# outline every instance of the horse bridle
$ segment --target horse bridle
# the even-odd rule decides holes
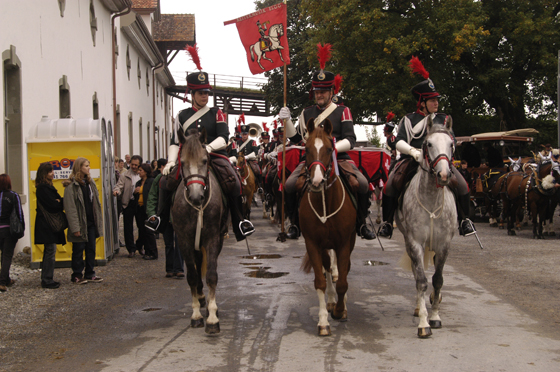
[[[306,182],[310,183],[311,177],[311,170],[313,166],[318,165],[320,166],[323,171],[323,178],[320,184],[324,184],[327,180],[329,176],[333,174],[333,169],[332,165],[333,161],[332,157],[329,157],[329,161],[326,165],[320,160],[316,160],[307,165],[306,166]],[[331,139],[331,143],[334,151],[335,148],[333,139]]]
[[[426,162],[428,163],[429,169],[427,170],[430,174],[435,175],[435,168],[438,163],[442,160],[447,160],[450,173],[452,166],[454,157],[452,155],[450,159],[446,154],[442,153],[437,155],[434,160],[430,159],[428,149],[427,143],[427,139],[423,141],[422,149]],[[430,134],[439,133],[444,133],[449,135],[449,133],[445,131],[439,130]],[[452,139],[451,135],[450,136]]]
[[[186,177],[183,177],[183,181],[185,185],[185,187],[188,191],[188,187],[192,184],[199,184],[203,186],[203,190],[206,191],[207,189],[207,185],[209,181],[209,177],[210,167],[208,164],[207,168],[207,172],[206,176],[205,176],[198,174],[192,174]],[[183,173],[182,166],[181,168],[181,173]]]

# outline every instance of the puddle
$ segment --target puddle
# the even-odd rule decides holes
[[[283,257],[279,254],[257,254],[255,255],[241,256],[241,258],[246,259],[277,259]]]
[[[146,308],[148,309],[144,309],[141,311],[148,312],[161,310],[161,308]]]
[[[365,262],[364,260],[364,265],[367,266],[376,266],[389,265],[389,263],[381,262],[380,261],[366,260]]]
[[[278,278],[290,274],[287,272],[273,272],[267,271],[271,268],[269,267],[251,267],[253,270],[249,272],[244,273],[245,277],[260,278],[266,279],[273,278]]]
[[[259,265],[262,263],[250,262],[248,263],[240,263],[241,265],[248,266],[252,266]]]

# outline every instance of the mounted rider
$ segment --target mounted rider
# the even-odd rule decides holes
[[[367,227],[366,220],[369,210],[371,193],[368,182],[364,175],[360,172],[346,152],[352,149],[356,142],[356,138],[352,116],[349,108],[343,105],[338,105],[332,102],[335,83],[335,75],[331,72],[324,70],[326,62],[330,57],[331,44],[318,45],[318,51],[320,70],[315,72],[312,79],[312,88],[309,93],[310,98],[314,97],[316,105],[305,108],[298,119],[298,125],[296,129],[291,120],[290,110],[284,106],[280,111],[279,118],[285,121],[286,134],[294,144],[306,140],[306,124],[310,119],[314,119],[316,127],[327,118],[332,124],[333,128],[332,135],[335,140],[335,146],[337,153],[338,168],[343,171],[351,185],[357,186],[357,212],[356,231],[358,235],[365,239],[371,240],[376,237],[374,232]],[[296,184],[300,176],[304,174],[305,162],[301,162],[286,181],[285,188],[285,205],[292,224],[288,229],[287,238],[294,239],[299,238],[298,213],[298,200],[296,192]]]
[[[386,139],[386,143],[389,148],[391,152],[391,168],[395,164],[396,158],[396,138],[393,134],[393,129],[394,131],[395,126],[392,120],[395,116],[393,112],[389,112],[386,118],[386,123],[383,130],[383,133]]]
[[[413,57],[410,61],[412,71],[421,75],[426,79],[413,87],[411,92],[417,103],[417,108],[416,112],[408,114],[400,120],[396,140],[396,148],[401,154],[401,160],[397,162],[390,174],[383,193],[383,217],[384,223],[380,229],[379,235],[388,238],[392,237],[394,212],[398,206],[398,200],[406,182],[412,179],[417,170],[422,157],[421,147],[427,134],[426,126],[428,116],[431,116],[434,124],[445,124],[447,120],[451,120],[450,116],[443,113],[437,113],[440,95],[436,90],[433,82],[417,57]],[[450,167],[453,174],[450,187],[455,196],[459,225],[460,234],[466,236],[476,233],[475,227],[468,217],[470,202],[469,188],[463,177],[455,167]]]
[[[250,138],[249,137],[249,133],[250,125],[244,124],[240,126],[241,135],[241,139],[237,140],[237,144],[238,154],[241,153],[244,155],[245,159],[250,166],[255,177],[259,193],[262,193],[262,178],[261,171],[260,167],[258,163],[258,154],[259,148],[256,141]]]
[[[187,77],[187,93],[191,93],[192,107],[179,112],[174,122],[174,132],[171,139],[171,144],[168,149],[168,162],[161,174],[168,175],[177,162],[180,150],[177,134],[178,130],[187,133],[189,129],[197,129],[201,131],[205,129],[208,143],[206,149],[210,156],[210,165],[214,170],[223,192],[226,196],[231,215],[232,225],[237,241],[243,240],[247,236],[254,232],[254,227],[250,221],[243,219],[242,208],[242,202],[241,183],[237,174],[227,156],[226,150],[229,131],[225,116],[219,108],[211,108],[207,106],[209,94],[211,88],[207,73],[202,71],[196,45],[192,48],[190,45],[187,49],[200,72],[191,73]]]
[[[256,23],[260,35],[262,36],[259,38],[261,51],[264,51],[269,48],[271,44],[270,37],[264,32],[267,31],[267,25],[271,22],[267,21],[263,23],[265,24],[261,24],[259,19]]]

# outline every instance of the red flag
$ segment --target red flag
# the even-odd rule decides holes
[[[237,26],[241,41],[246,51],[249,67],[253,74],[258,74],[267,71],[290,63],[288,40],[286,35],[287,23],[287,5],[283,3],[270,6],[247,15],[230,21],[224,22],[224,25],[235,23]]]

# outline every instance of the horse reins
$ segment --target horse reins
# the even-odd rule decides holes
[[[200,250],[200,245],[201,231],[203,227],[203,213],[210,201],[211,197],[211,183],[209,180],[209,173],[210,171],[208,167],[208,172],[206,177],[198,174],[194,174],[190,175],[183,180],[185,185],[184,192],[184,197],[187,203],[194,209],[198,212],[197,224],[196,229],[194,249],[198,251]],[[203,186],[204,192],[208,191],[208,196],[206,202],[202,207],[198,207],[193,204],[190,200],[187,194],[188,192],[188,186],[192,184],[199,184]],[[197,179],[190,180],[194,178]]]

